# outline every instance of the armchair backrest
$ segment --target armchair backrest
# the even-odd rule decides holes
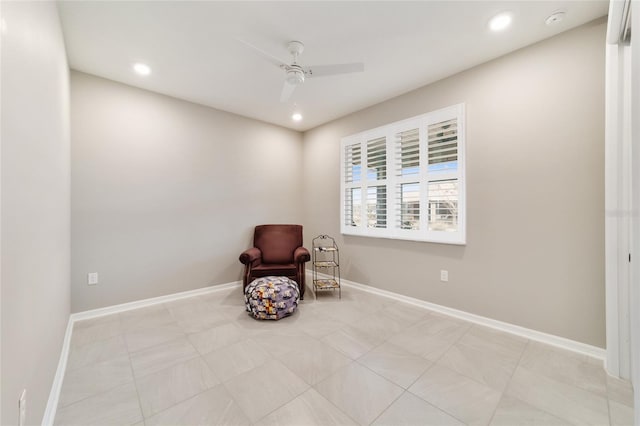
[[[294,250],[303,245],[302,225],[260,225],[255,227],[254,238],[254,246],[262,251],[262,263],[271,263],[282,264],[293,263]]]

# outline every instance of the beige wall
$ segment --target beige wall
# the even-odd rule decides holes
[[[2,30],[1,109],[2,113],[1,206],[1,374],[2,413],[0,420],[1,425],[13,425],[18,423],[18,400],[23,389],[27,389],[27,404],[26,423],[32,425],[41,422],[60,355],[63,338],[69,316],[69,236],[70,232],[69,191],[69,78],[64,45],[55,2],[2,2]]]
[[[604,300],[604,175],[604,48],[605,20],[600,20],[304,133],[306,245],[315,234],[324,233],[338,236],[344,278],[446,306],[602,347],[605,343]],[[340,236],[339,217],[339,146],[341,137],[454,104],[466,102],[467,134],[467,246],[461,246],[344,236]],[[441,269],[449,270],[449,283],[441,283],[438,276]]]
[[[300,133],[73,71],[71,75],[72,199],[72,312],[80,311],[239,280],[243,269],[237,257],[251,242],[253,226],[263,223],[302,223],[301,182],[302,137]],[[88,272],[99,272],[99,285],[87,286]]]

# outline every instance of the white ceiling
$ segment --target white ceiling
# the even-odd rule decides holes
[[[216,2],[160,1],[156,2],[90,1],[60,1],[59,8],[71,68],[131,85],[298,130],[305,130],[404,93],[605,15],[609,1],[521,1],[319,2]],[[289,40],[301,40],[306,46],[299,62],[304,65],[362,62],[366,65],[363,73],[309,79],[296,90],[288,103],[280,103],[279,99],[285,73],[239,42],[239,37],[289,62],[286,45]],[[501,33],[490,33],[487,25],[490,18],[502,10],[513,13],[513,26]],[[558,9],[566,10],[566,19],[554,26],[545,26],[544,19]],[[152,68],[151,76],[141,77],[131,71],[133,62],[144,62]],[[301,123],[294,123],[290,117],[295,108],[305,115]]]

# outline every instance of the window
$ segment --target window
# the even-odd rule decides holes
[[[341,230],[342,234],[459,244],[465,244],[464,117],[464,105],[460,104],[343,138],[341,146]]]

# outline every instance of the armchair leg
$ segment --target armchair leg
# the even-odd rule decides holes
[[[245,268],[245,272],[243,275],[243,292],[249,283],[250,269],[248,264]]]
[[[298,267],[298,271],[297,275],[300,291],[300,300],[304,300],[304,295],[306,288],[306,281],[304,264],[299,264]]]

